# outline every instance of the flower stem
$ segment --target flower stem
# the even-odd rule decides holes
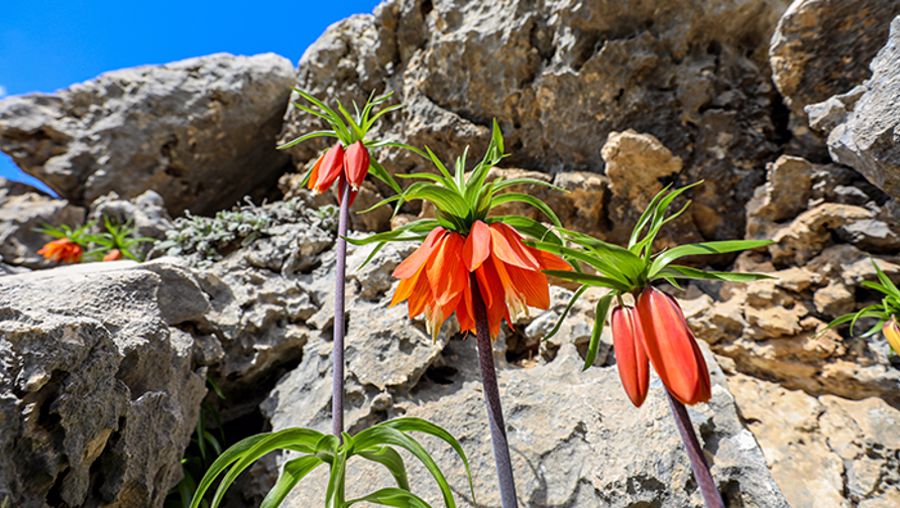
[[[338,229],[338,235],[336,243],[336,263],[335,274],[336,278],[334,308],[333,333],[333,353],[332,422],[333,434],[340,439],[344,428],[344,347],[345,325],[345,274],[347,243],[345,239],[348,230],[350,198],[349,200],[350,186],[345,184],[340,206]]]
[[[702,448],[695,433],[688,413],[684,405],[676,399],[666,390],[670,406],[679,432],[691,463],[692,470],[707,508],[724,508],[725,506],[704,457]]]
[[[495,462],[500,486],[502,508],[517,508],[517,499],[505,426],[500,399],[493,357],[492,344],[487,316],[487,311],[479,290],[476,275],[471,273],[471,287],[476,327],[477,345],[484,394],[489,421]]]

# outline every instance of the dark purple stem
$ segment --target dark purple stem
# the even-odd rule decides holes
[[[345,325],[345,272],[347,243],[345,239],[348,229],[350,198],[349,200],[350,186],[344,185],[340,207],[339,217],[335,274],[336,278],[334,308],[333,337],[333,373],[332,420],[333,434],[340,439],[344,428],[343,420],[344,386],[344,347]]]
[[[724,503],[705,460],[702,448],[695,433],[688,413],[684,405],[676,399],[666,390],[673,416],[690,460],[692,470],[707,508],[725,508]]]
[[[503,508],[516,508],[518,505],[505,426],[493,358],[492,344],[487,316],[487,311],[478,288],[477,278],[473,272],[471,276],[471,283],[479,360],[484,394],[489,421],[496,467],[499,483]]]

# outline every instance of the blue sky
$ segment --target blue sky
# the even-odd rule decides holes
[[[268,52],[278,53],[296,62],[305,50],[329,25],[354,13],[368,13],[378,4],[378,0],[334,0],[322,2],[296,1],[175,1],[130,2],[99,0],[1,0],[0,5],[0,97],[35,92],[51,92],[94,77],[107,71],[144,64],[156,64],[223,51],[246,55]],[[0,153],[0,176],[43,186],[19,170],[5,154]]]

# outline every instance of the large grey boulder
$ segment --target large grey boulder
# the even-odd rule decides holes
[[[605,163],[600,149],[610,133],[631,129],[654,137],[685,164],[667,178],[684,182],[706,178],[706,187],[694,193],[693,221],[706,237],[734,238],[743,231],[742,208],[764,176],[764,162],[777,151],[767,59],[764,49],[785,3],[779,0],[620,2],[502,0],[494,2],[391,0],[381,4],[372,15],[356,15],[333,25],[304,55],[299,64],[298,84],[319,97],[362,102],[372,90],[393,89],[406,108],[387,117],[380,134],[418,146],[428,145],[446,159],[462,153],[467,144],[479,155],[487,142],[491,118],[498,118],[507,138],[510,166],[549,173],[568,171],[604,172]],[[322,127],[317,119],[289,108],[281,138],[285,140]],[[386,163],[396,172],[422,166],[421,160],[398,151],[385,156]],[[324,144],[304,143],[292,151],[298,167],[305,165]],[[608,207],[600,215],[610,224],[621,220],[615,200],[602,200],[603,188],[592,198]],[[646,204],[637,200],[631,208]]]
[[[853,168],[886,193],[896,199],[900,199],[900,15],[890,25],[890,38],[870,64],[871,78],[847,93],[835,96],[822,103],[808,107],[812,126],[827,133],[829,153],[834,160]],[[898,12],[900,12],[900,4],[895,3]]]
[[[773,80],[793,113],[805,118],[804,107],[823,101],[836,94],[844,92],[870,76],[868,64],[887,39],[890,18],[900,13],[900,3],[893,0],[795,0],[781,18],[773,35],[769,51]]]
[[[78,265],[0,278],[0,506],[160,506],[168,491],[181,477],[180,459],[194,429],[201,400],[205,393],[203,372],[197,370],[192,361],[193,337],[177,328],[201,317],[208,309],[208,301],[188,270],[165,261],[139,265],[125,261]]]
[[[11,97],[0,102],[0,149],[10,155],[24,171],[37,177],[74,204],[87,205],[96,198],[113,191],[123,198],[133,198],[149,189],[161,194],[173,216],[185,211],[206,212],[230,206],[241,197],[260,188],[273,189],[288,157],[276,150],[274,142],[294,79],[292,63],[272,53],[248,57],[218,54],[156,66],[146,66],[112,72],[55,93]]]
[[[26,184],[15,182],[0,178],[0,256],[4,263],[29,268],[39,268],[51,265],[36,253],[44,244],[53,239],[36,230],[49,225],[55,226],[66,225],[74,227],[84,222],[85,210],[60,199],[54,198]]]

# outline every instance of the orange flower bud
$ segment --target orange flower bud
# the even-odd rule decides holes
[[[636,307],[642,332],[644,348],[655,370],[670,393],[681,402],[689,405],[709,401],[711,394],[710,376],[703,356],[677,302],[670,296],[652,287],[647,287],[638,298]]]
[[[123,255],[119,249],[112,249],[104,255],[102,261],[114,261],[122,259]]]
[[[313,169],[315,180],[311,187],[315,192],[320,193],[324,192],[329,189],[334,182],[341,174],[343,169],[344,151],[340,143],[336,143],[316,164]],[[312,174],[309,182],[313,182]]]
[[[346,150],[344,158],[345,173],[352,190],[357,191],[362,184],[368,172],[370,163],[370,157],[367,149],[361,141],[357,141]]]
[[[649,386],[649,361],[643,345],[644,340],[636,309],[632,307],[617,306],[612,312],[610,321],[617,367],[623,386],[629,398],[636,407],[641,407],[647,395]]]

